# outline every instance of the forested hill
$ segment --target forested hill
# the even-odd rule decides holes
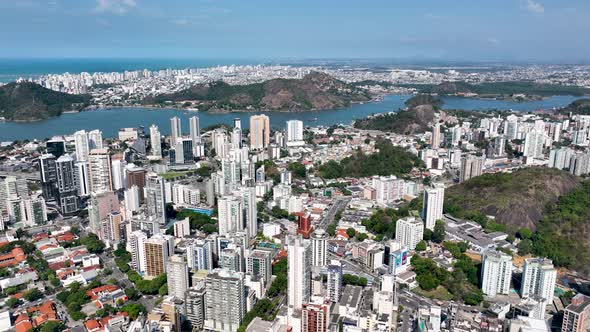
[[[355,128],[370,130],[390,131],[399,134],[407,134],[422,133],[426,131],[435,118],[435,112],[442,104],[441,100],[430,95],[424,94],[419,94],[407,100],[405,105],[409,108],[394,113],[378,115],[358,120],[354,124]]]
[[[512,173],[485,174],[448,189],[445,194],[445,212],[457,217],[478,221],[489,230],[502,230],[522,238],[518,246],[520,254],[531,254],[551,258],[558,265],[574,269],[586,275],[590,275],[590,240],[590,181],[572,175],[566,172],[542,167],[524,168]],[[485,216],[494,216],[496,220],[490,220]]]
[[[568,114],[570,113],[575,114],[586,115],[590,115],[590,99],[578,99],[567,106],[561,109],[559,112],[563,114]]]
[[[265,82],[245,85],[232,85],[222,82],[216,82],[205,84],[199,84],[185,90],[170,94],[165,94],[154,97],[146,98],[142,103],[147,104],[186,103],[193,104],[201,110],[224,110],[228,111],[259,110],[299,111],[308,110],[319,110],[346,107],[355,102],[370,101],[370,95],[364,90],[338,80],[324,73],[313,72],[300,79],[273,79]]]
[[[87,106],[90,102],[90,96],[84,95],[73,95],[50,90],[31,82],[23,82],[19,83],[13,82],[0,87],[0,115],[7,120],[16,121],[30,121],[46,119],[57,116],[66,111],[80,110]]]

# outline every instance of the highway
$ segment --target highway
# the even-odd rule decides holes
[[[316,229],[323,229],[325,230],[330,223],[333,222],[334,218],[336,214],[339,210],[343,210],[348,204],[351,200],[352,198],[348,197],[346,198],[337,198],[328,211],[323,217],[319,224],[317,225]]]

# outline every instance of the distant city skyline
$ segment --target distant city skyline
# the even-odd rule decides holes
[[[502,0],[482,3],[465,0],[446,2],[427,0],[414,3],[381,0],[364,3],[349,0],[317,2],[306,0],[289,3],[266,1],[209,0],[193,1],[117,0],[79,1],[67,0],[30,0],[14,1],[2,0],[0,4],[0,37],[3,41],[0,58],[214,58],[262,60],[345,59],[377,59],[397,61],[552,62],[585,63],[590,55],[590,46],[580,42],[590,33],[590,23],[586,18],[590,10],[590,3],[580,0],[565,1],[549,0]]]

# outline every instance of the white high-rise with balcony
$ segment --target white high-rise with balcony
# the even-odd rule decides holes
[[[503,253],[493,250],[488,250],[483,253],[482,284],[482,289],[483,293],[489,296],[495,296],[499,294],[508,295],[510,290],[510,284],[512,272],[512,257]]]
[[[424,225],[422,221],[414,217],[405,217],[397,220],[396,225],[396,240],[404,247],[406,247],[410,250],[414,250],[416,246],[423,238],[424,229]]]
[[[557,273],[551,260],[540,258],[527,258],[525,262],[523,270],[521,286],[521,296],[524,298],[528,298],[532,296],[537,296],[543,298],[546,304],[552,302],[555,288],[555,284]]]
[[[423,204],[422,217],[425,222],[425,226],[427,229],[434,230],[435,225],[436,221],[443,218],[443,211],[444,193],[445,189],[443,184],[435,184],[433,188],[428,188],[424,190],[423,199]]]

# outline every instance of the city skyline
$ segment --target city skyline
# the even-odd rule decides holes
[[[274,59],[371,59],[431,61],[584,62],[590,52],[590,47],[579,43],[590,30],[590,24],[583,18],[590,10],[590,5],[582,1],[522,0],[507,0],[481,4],[455,0],[452,5],[429,1],[413,4],[379,1],[360,5],[350,1],[319,4],[303,1],[288,5],[259,0],[255,5],[233,1],[201,1],[195,2],[169,1],[164,5],[150,0],[105,0],[78,2],[66,0],[42,1],[29,0],[12,3],[0,2],[0,17],[6,26],[19,26],[19,29],[2,29],[0,36],[8,47],[0,51],[0,58],[220,58],[269,60]]]

